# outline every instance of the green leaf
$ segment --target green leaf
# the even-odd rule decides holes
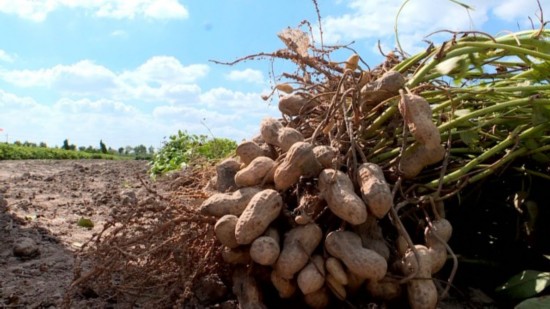
[[[550,272],[543,272],[532,270],[525,270],[510,278],[507,282],[495,289],[496,292],[513,299],[523,299],[531,297],[541,292],[550,285]]]
[[[471,148],[475,148],[479,143],[479,135],[477,131],[475,130],[466,130],[468,131],[463,131],[459,133],[461,139],[465,144]]]
[[[514,309],[541,309],[550,308],[550,296],[543,296],[535,298],[530,298],[519,303]]]
[[[550,106],[542,105],[535,104],[533,107],[533,111],[532,116],[533,125],[535,126],[542,123],[546,123],[550,122]]]
[[[94,224],[91,219],[86,218],[82,217],[78,220],[77,224],[78,226],[83,227],[90,229],[94,227]]]

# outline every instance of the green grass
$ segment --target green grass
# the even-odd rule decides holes
[[[110,160],[119,159],[127,159],[128,157],[119,156],[110,154],[94,153],[90,153],[79,151],[67,150],[56,148],[37,147],[19,146],[12,144],[0,143],[0,160],[13,160],[36,159],[106,159]]]

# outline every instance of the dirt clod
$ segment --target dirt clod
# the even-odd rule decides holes
[[[13,251],[14,255],[22,259],[30,259],[40,255],[40,251],[38,246],[36,242],[32,238],[26,237],[21,237],[15,241]]]

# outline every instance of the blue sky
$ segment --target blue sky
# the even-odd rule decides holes
[[[280,117],[275,101],[265,102],[259,97],[269,92],[274,82],[269,75],[271,67],[270,61],[251,61],[232,66],[217,65],[208,60],[228,61],[261,51],[270,52],[285,47],[276,34],[285,28],[297,26],[302,20],[309,20],[317,30],[317,18],[312,1],[210,0],[206,1],[156,0],[0,0],[0,26],[2,33],[0,44],[0,129],[0,141],[19,141],[45,142],[52,146],[61,144],[65,138],[78,146],[98,146],[100,139],[113,148],[140,145],[160,147],[164,137],[174,134],[179,130],[222,137],[240,140],[253,137],[257,132],[260,120],[267,116]],[[530,28],[529,16],[536,21],[538,7],[535,0],[462,0],[475,9],[469,12],[449,0],[409,0],[399,20],[400,40],[405,50],[412,54],[426,46],[422,41],[427,34],[437,30],[479,30],[494,33]],[[355,40],[353,47],[371,67],[382,61],[376,47],[379,39],[386,52],[395,47],[393,28],[395,15],[403,0],[318,0],[325,43],[346,44]],[[286,62],[275,62],[275,73],[292,72],[293,67]],[[345,52],[334,55],[334,60],[343,61],[350,55]],[[544,9],[550,17],[550,0],[541,0]],[[444,36],[432,37],[436,42]]]

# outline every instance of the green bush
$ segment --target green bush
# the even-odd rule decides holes
[[[164,142],[163,146],[153,157],[151,171],[151,175],[159,175],[173,170],[177,170],[200,159],[205,159],[209,161],[216,161],[226,157],[235,151],[237,145],[235,141],[224,138],[216,138],[210,139],[205,135],[198,135],[190,134],[185,131],[179,130],[177,134],[169,137],[168,141]]]
[[[121,157],[107,154],[93,154],[72,150],[67,150],[59,148],[32,147],[19,145],[16,144],[0,143],[0,160],[14,160],[37,159],[117,159]]]

